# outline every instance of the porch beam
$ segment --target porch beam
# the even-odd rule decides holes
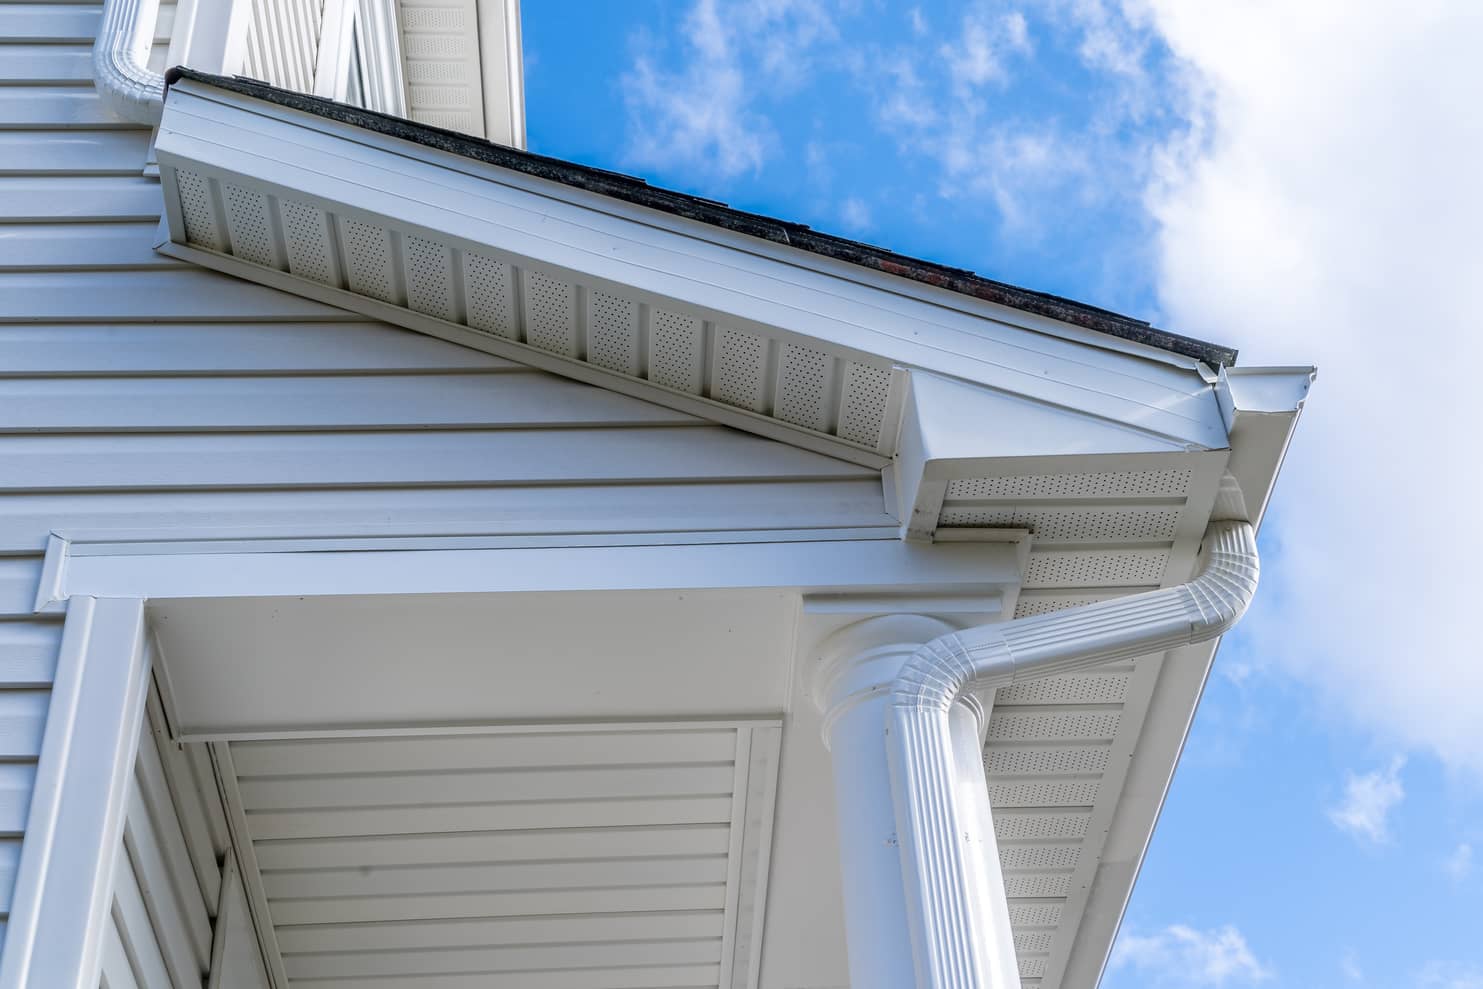
[[[125,596],[151,599],[553,591],[678,590],[698,588],[805,588],[847,593],[908,585],[988,596],[1019,584],[1025,555],[1018,543],[905,544],[893,538],[862,540],[824,539],[786,543],[726,542],[670,545],[528,546],[501,548],[425,549],[293,552],[171,552],[170,545],[89,545],[56,539],[49,545],[46,586],[37,610],[55,609],[59,601],[75,595]]]
[[[142,599],[81,597],[70,600],[18,871],[4,951],[0,959],[0,989],[94,989],[99,984],[102,948],[113,896],[113,877],[122,842],[128,787],[142,730],[149,671]]]

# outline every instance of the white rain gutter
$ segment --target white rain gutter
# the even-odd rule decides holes
[[[886,730],[886,743],[917,983],[919,989],[979,989],[1019,985],[997,857],[986,874],[963,838],[972,832],[973,809],[959,804],[948,709],[969,690],[996,688],[1207,641],[1233,627],[1255,594],[1259,570],[1255,536],[1235,481],[1227,475],[1204,539],[1202,572],[1185,584],[1058,612],[949,633],[919,646],[894,680]],[[993,944],[984,944],[984,932],[992,932]]]
[[[159,0],[104,0],[100,27],[93,49],[93,71],[98,94],[105,106],[119,117],[144,124],[155,125],[159,123],[163,106],[164,76],[148,68],[159,4]]]

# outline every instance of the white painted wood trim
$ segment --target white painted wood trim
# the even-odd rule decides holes
[[[185,732],[178,737],[181,742],[293,741],[316,739],[351,739],[432,736],[525,734],[535,730],[580,733],[648,732],[658,730],[690,730],[696,727],[745,730],[781,727],[782,719],[749,717],[701,717],[670,721],[639,720],[627,721],[602,720],[553,722],[545,719],[530,722],[468,725],[361,726],[346,728],[300,728],[253,731]]]
[[[49,536],[34,607],[36,614],[49,614],[66,612],[66,594],[62,586],[63,575],[66,570],[71,545],[70,541],[54,533]]]
[[[170,47],[169,66],[183,65],[203,71],[237,75],[243,67],[251,4],[249,0],[180,0]]]
[[[262,958],[239,869],[234,856],[228,854],[222,870],[211,969],[205,989],[269,989],[268,975]]]
[[[80,598],[70,603],[22,851],[4,955],[0,962],[0,988],[94,989],[98,984],[103,944],[113,892],[114,867],[123,848],[124,817],[138,744],[142,735],[149,666],[142,600]]]
[[[479,28],[479,53],[486,135],[489,139],[521,149],[526,149],[525,101],[523,77],[523,51],[519,0],[475,0]]]
[[[83,529],[56,534],[56,538],[67,545],[64,558],[97,556],[226,553],[340,552],[378,550],[467,550],[702,545],[855,541],[887,541],[895,538],[894,526],[783,530],[720,530],[607,533],[591,531],[568,534],[514,534],[510,535],[286,538],[277,537],[241,538],[232,533],[216,537],[192,533],[190,538],[172,539],[167,531],[140,537],[115,531]],[[1016,538],[988,538],[982,541],[1017,542]],[[1020,532],[1024,530],[984,530],[991,532]]]
[[[923,584],[986,594],[1020,582],[1022,569],[1020,547],[1007,543],[963,543],[929,546],[882,540],[844,541],[826,539],[814,542],[603,546],[444,550],[373,550],[361,552],[206,552],[167,554],[118,546],[111,554],[79,555],[63,540],[52,544],[52,555],[66,554],[56,593],[65,598],[77,595],[152,598],[261,597],[376,594],[490,593],[525,591],[667,590],[707,588],[817,588],[837,592],[886,589]]]
[[[274,929],[237,783],[237,776],[227,743],[212,743],[210,753],[226,814],[232,849],[228,858],[235,854],[238,876],[269,980],[274,989],[288,989],[289,983]]]
[[[394,0],[327,0],[324,9],[313,88],[313,94],[344,102],[347,97],[347,84],[355,55],[352,43],[352,32],[360,41],[366,109],[401,117],[408,115],[400,32]]]
[[[782,728],[778,725],[756,725],[738,733],[747,737],[747,757],[743,767],[739,749],[737,787],[741,794],[742,834],[737,856],[739,861],[738,896],[734,904],[727,900],[729,916],[726,931],[728,956],[722,966],[723,986],[729,984],[730,989],[758,989],[760,982],[762,942],[766,909],[771,850],[773,842]]]

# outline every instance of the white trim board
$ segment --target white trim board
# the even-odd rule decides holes
[[[922,547],[886,539],[789,542],[558,546],[469,549],[368,549],[350,552],[351,541],[342,542],[340,551],[258,552],[233,545],[230,551],[211,552],[208,543],[191,547],[192,552],[170,552],[168,546],[115,543],[78,544],[54,535],[49,543],[37,600],[37,612],[56,612],[73,595],[159,599],[387,594],[501,593],[531,591],[589,591],[718,588],[794,588],[841,592],[907,587],[991,593],[1020,584],[1024,555],[1021,542],[969,542]]]
[[[129,788],[143,728],[152,649],[146,635],[143,601],[135,599],[100,600],[85,596],[70,604],[19,865],[0,975],[0,986],[10,989],[44,985],[56,989],[93,989],[98,983],[117,860],[123,852],[123,835]]]

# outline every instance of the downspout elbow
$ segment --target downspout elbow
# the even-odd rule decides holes
[[[1202,545],[1202,568],[1197,576],[1185,584],[1053,613],[949,633],[918,647],[902,668],[892,686],[893,706],[930,708],[944,711],[971,686],[993,688],[1213,639],[1225,633],[1241,618],[1254,595],[1260,572],[1253,527],[1246,521],[1224,520],[1209,523]]]
[[[143,124],[157,125],[161,117],[165,77],[147,67],[160,0],[105,0],[98,34],[93,48],[92,61],[95,83],[101,102],[118,117]]]
[[[1242,618],[1254,597],[1259,581],[1260,569],[1254,528],[1246,521],[1214,521],[1207,529],[1203,546],[1204,565],[1199,575],[1184,586],[1196,615],[1191,624],[1191,644],[1223,636]]]

